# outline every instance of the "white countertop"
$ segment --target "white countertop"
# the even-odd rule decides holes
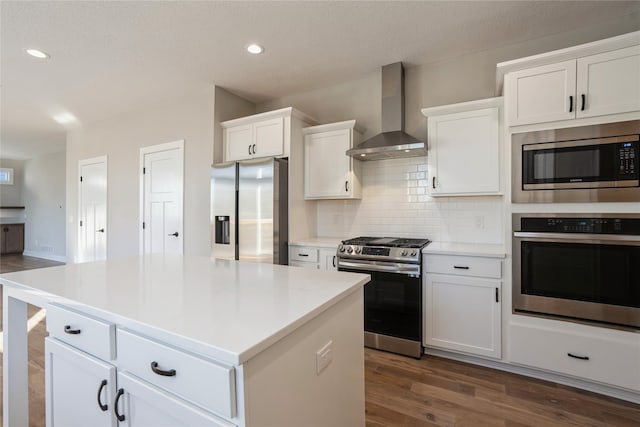
[[[61,266],[0,275],[0,283],[17,287],[36,298],[44,297],[45,301],[59,301],[72,307],[79,303],[81,310],[114,321],[118,324],[144,331],[155,337],[175,338],[174,343],[232,364],[241,364],[348,295],[359,290],[369,279],[368,275],[342,272],[313,270],[283,266],[184,256],[154,255]]]
[[[500,258],[505,258],[506,254],[504,245],[498,244],[465,243],[446,242],[430,242],[422,251],[423,254],[442,254],[468,256],[478,256]]]
[[[302,246],[317,247],[337,249],[338,245],[340,245],[343,239],[336,237],[317,237],[311,238],[301,239],[289,242],[289,246]]]

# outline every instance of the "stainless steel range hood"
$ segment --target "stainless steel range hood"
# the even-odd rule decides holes
[[[396,62],[382,67],[382,117],[381,128],[382,132],[346,152],[346,154],[361,160],[375,160],[422,156],[426,155],[427,148],[425,143],[404,132],[404,70],[401,62]]]

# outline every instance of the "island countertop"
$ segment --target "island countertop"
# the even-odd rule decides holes
[[[175,343],[231,364],[241,364],[271,345],[337,302],[362,288],[371,278],[365,274],[311,270],[284,266],[214,259],[204,257],[169,255],[143,256],[61,266],[0,275],[0,283],[20,290],[36,299],[60,303],[111,320],[124,327],[131,326],[157,337],[170,334]]]

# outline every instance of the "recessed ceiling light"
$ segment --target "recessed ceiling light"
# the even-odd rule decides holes
[[[363,153],[364,154],[360,154],[361,157],[365,157],[367,155]]]
[[[257,44],[251,44],[246,47],[246,48],[249,53],[254,54],[259,54],[263,53],[264,49],[263,47]]]
[[[32,56],[39,59],[46,59],[50,58],[50,55],[42,51],[35,49],[25,49],[25,52],[31,56]]]
[[[77,121],[77,118],[73,115],[69,113],[62,113],[52,117],[57,122],[61,124],[66,124],[71,123]]]

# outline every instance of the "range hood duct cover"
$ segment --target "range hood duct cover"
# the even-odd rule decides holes
[[[423,156],[427,154],[427,148],[425,143],[404,132],[404,70],[401,62],[396,62],[382,67],[382,112],[381,133],[363,142],[357,146],[347,151],[346,154],[361,160],[379,160],[384,159]]]

